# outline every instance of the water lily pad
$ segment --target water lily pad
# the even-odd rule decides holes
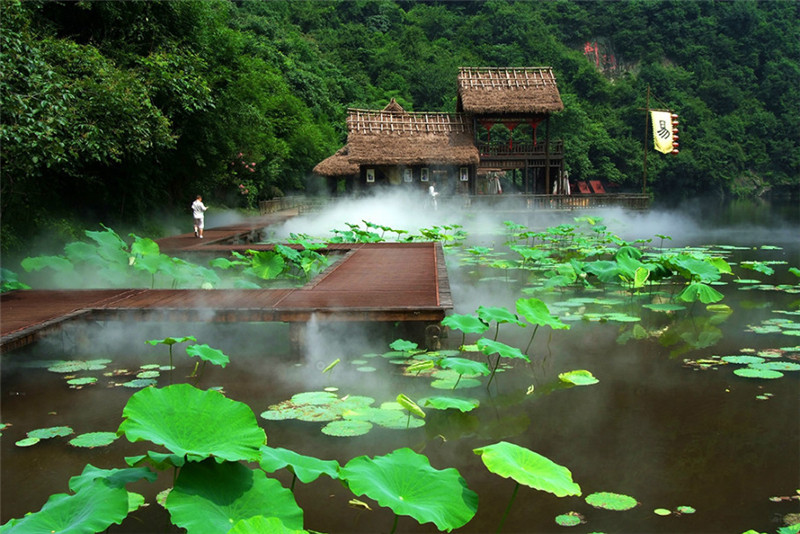
[[[333,479],[339,479],[338,469],[340,465],[334,460],[322,460],[315,457],[303,455],[287,449],[269,447],[265,445],[260,450],[262,455],[259,461],[260,467],[269,474],[285,467],[289,467],[290,471],[295,474],[302,483],[310,483],[317,479],[322,473]]]
[[[585,499],[587,503],[594,507],[608,510],[621,511],[629,510],[637,506],[638,502],[634,498],[627,495],[608,492],[598,492],[588,495]]]
[[[371,373],[376,371],[378,370],[374,367],[370,366],[363,366],[356,368],[356,371],[366,373]]]
[[[352,437],[367,434],[373,427],[372,422],[350,419],[345,420],[337,420],[330,422],[321,429],[322,432],[327,435],[339,437]]]
[[[570,512],[556,516],[555,521],[559,526],[563,526],[567,527],[581,525],[584,521],[582,515],[576,512]]]
[[[36,444],[40,442],[41,440],[40,438],[34,437],[29,437],[21,440],[15,441],[15,445],[19,447],[28,447]]]
[[[678,507],[677,506],[676,511],[681,514],[692,514],[696,512],[694,508],[690,506],[683,505]]]
[[[97,377],[78,377],[80,378],[75,378],[67,380],[67,384],[74,387],[88,385],[93,384],[97,382]]]
[[[466,486],[466,482],[454,467],[441,470],[432,467],[426,457],[406,448],[401,448],[386,455],[373,458],[362,456],[351,459],[341,470],[341,475],[353,493],[358,496],[364,495],[393,510],[395,514],[409,516],[421,523],[433,522],[439,530],[450,530],[459,528],[471,520],[477,511],[478,495]]]
[[[157,380],[150,378],[139,378],[120,384],[124,387],[133,388],[147,388],[157,385]]]
[[[579,386],[595,384],[599,382],[592,374],[590,371],[584,370],[575,370],[570,372],[560,373],[558,376],[561,381],[564,382]]]
[[[68,436],[74,432],[72,428],[68,426],[56,426],[46,428],[38,429],[27,432],[27,436],[30,438],[49,439],[51,438]]]
[[[768,369],[758,369],[751,367],[745,367],[743,368],[735,369],[733,374],[747,378],[770,379],[776,379],[784,376],[782,372]]]
[[[662,312],[667,312],[678,311],[686,309],[686,307],[681,305],[669,303],[657,303],[653,304],[645,304],[641,307],[647,308],[653,311]]]
[[[754,363],[750,364],[750,367],[758,369],[765,369],[786,372],[796,371],[800,370],[800,364],[794,362],[782,361],[769,361],[771,362],[758,363]]]
[[[136,377],[139,379],[154,379],[160,377],[160,371],[156,370],[148,370],[137,373]]]
[[[52,372],[65,373],[73,373],[90,370],[100,370],[105,369],[107,364],[112,362],[111,360],[105,359],[97,359],[84,361],[80,360],[69,360],[59,361],[54,363],[48,367],[48,370]]]
[[[465,413],[473,410],[479,406],[480,402],[476,399],[439,396],[425,397],[418,402],[424,406],[429,406],[435,409],[444,410],[453,408]]]
[[[505,478],[511,478],[517,482],[535,489],[552,493],[559,497],[581,494],[580,486],[573,481],[571,472],[565,467],[560,465],[545,457],[526,448],[510,443],[502,441],[492,445],[474,449],[474,453],[480,455],[483,462],[489,471]]]
[[[78,436],[69,441],[69,444],[76,447],[87,448],[92,448],[106,446],[114,442],[119,436],[113,432],[92,432],[90,433],[85,433]]]
[[[658,508],[654,510],[654,514],[661,516],[668,516],[672,514],[672,511],[668,509],[662,508]]]
[[[279,518],[283,524],[292,529],[303,529],[303,512],[288,489],[282,487],[279,481],[267,477],[264,471],[251,469],[238,462],[217,463],[213,458],[202,462],[189,462],[182,467],[174,487],[167,498],[166,507],[174,524],[196,534],[216,534],[229,531],[233,523],[259,515]]]
[[[760,363],[764,361],[764,359],[760,357],[756,356],[744,355],[733,355],[729,356],[725,356],[720,359],[726,362],[736,364],[742,364],[747,365],[755,363]]]
[[[117,433],[124,434],[129,441],[134,442],[146,440],[165,447],[175,454],[194,459],[200,459],[212,456],[231,461],[256,461],[260,456],[259,448],[267,441],[264,430],[259,427],[252,411],[247,405],[227,398],[219,392],[200,390],[188,384],[177,384],[162,389],[146,388],[131,396],[123,411],[123,420]]]

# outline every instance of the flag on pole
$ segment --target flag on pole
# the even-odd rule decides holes
[[[669,111],[650,111],[653,128],[654,142],[654,146],[657,151],[666,154],[672,152],[673,148],[672,123],[671,115]]]

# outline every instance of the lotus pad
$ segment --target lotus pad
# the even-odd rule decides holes
[[[598,492],[588,495],[585,499],[588,504],[597,508],[618,511],[624,511],[634,508],[638,503],[634,498],[626,495],[607,492]]]
[[[371,458],[364,456],[353,458],[341,470],[341,475],[346,481],[352,492],[358,496],[365,495],[377,501],[380,505],[392,509],[396,514],[409,516],[421,523],[433,522],[439,530],[449,531],[462,526],[471,520],[477,511],[478,495],[466,486],[466,482],[455,468],[439,470],[432,467],[427,458],[407,448],[401,448],[387,455]]]
[[[581,494],[580,486],[572,481],[572,474],[566,467],[562,466],[539,454],[517,445],[502,441],[495,444],[472,450],[477,454],[481,455],[483,461],[489,471],[505,478],[511,478],[521,484],[540,490],[552,493],[559,497]]]
[[[590,371],[584,370],[575,370],[570,372],[560,373],[558,376],[562,382],[568,383],[579,386],[595,384],[599,382],[592,374]]]
[[[190,460],[202,459],[211,456],[232,461],[244,460],[257,461],[260,457],[259,448],[266,443],[266,435],[258,425],[254,414],[246,404],[228,399],[216,391],[203,391],[187,384],[178,384],[161,389],[147,388],[132,395],[123,411],[123,420],[117,434],[124,434],[130,442],[147,440],[165,447],[179,456],[188,455]]]
[[[255,516],[248,519],[238,521],[227,534],[306,534],[309,532],[305,530],[288,529],[278,518],[274,517]]]
[[[181,470],[175,485],[166,500],[166,507],[170,514],[173,523],[193,534],[217,534],[228,531],[237,521],[259,515],[267,517],[278,517],[286,527],[293,529],[303,529],[303,512],[288,489],[283,488],[277,480],[267,478],[263,471],[250,469],[238,462],[217,463],[213,458],[199,463],[187,463]]]
[[[288,466],[301,482],[305,483],[309,483],[317,479],[321,474],[325,474],[334,479],[339,479],[338,470],[339,464],[334,460],[322,460],[314,457],[302,455],[287,449],[264,446],[261,449],[262,456],[260,460],[260,465],[266,472],[271,473]]]

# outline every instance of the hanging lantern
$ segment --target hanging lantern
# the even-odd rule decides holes
[[[673,113],[670,117],[671,117],[672,127],[672,143],[673,149],[671,153],[674,155],[679,153],[679,142],[678,127],[679,123],[678,118],[679,118],[678,114]]]

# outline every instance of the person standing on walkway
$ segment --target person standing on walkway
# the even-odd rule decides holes
[[[202,201],[202,196],[198,195],[195,201],[192,203],[191,208],[193,213],[194,225],[194,232],[196,237],[203,238],[204,220],[204,213],[207,209],[207,208]]]

